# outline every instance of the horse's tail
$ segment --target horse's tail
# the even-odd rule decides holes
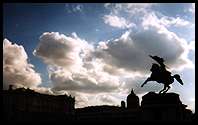
[[[180,75],[176,74],[173,76],[182,86],[184,84],[180,77]]]

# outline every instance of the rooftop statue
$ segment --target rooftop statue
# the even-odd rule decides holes
[[[172,76],[171,73],[172,72],[167,71],[166,67],[167,67],[164,63],[164,59],[160,57],[156,56],[148,55],[154,60],[158,63],[157,65],[156,63],[153,63],[153,64],[150,70],[152,72],[150,77],[146,79],[146,81],[140,86],[143,87],[147,82],[152,81],[156,81],[156,82],[164,84],[164,88],[158,93],[163,93],[161,92],[166,93],[170,88],[170,83],[171,85],[174,81],[174,77],[182,86],[183,84],[183,82],[178,74],[176,74]],[[161,64],[159,65],[158,64]]]

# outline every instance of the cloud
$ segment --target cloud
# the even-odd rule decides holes
[[[60,91],[60,90],[73,91],[81,92],[86,93],[93,93],[110,92],[115,91],[117,88],[116,83],[115,85],[111,84],[114,82],[110,80],[107,80],[103,79],[105,81],[102,81],[102,78],[101,76],[95,76],[96,74],[92,75],[94,74],[71,74],[73,75],[69,78],[68,79],[67,75],[61,74],[60,72],[58,73],[53,73],[50,75],[50,79],[51,79],[54,85],[53,90]]]
[[[104,102],[108,103],[113,104],[114,102],[112,97],[107,95],[101,95],[100,98],[101,101]]]
[[[104,4],[104,6],[105,8],[110,10],[110,12],[114,14],[118,14],[122,12],[122,11],[133,15],[133,14],[142,13],[147,13],[146,10],[148,10],[154,5],[156,4],[153,3],[108,3]]]
[[[129,13],[130,14],[135,14],[140,13],[144,14],[148,12],[151,7],[155,5],[154,3],[132,3],[128,4],[124,3],[120,5],[122,6],[121,7],[124,11]]]
[[[105,23],[110,25],[110,26],[123,29],[128,28],[130,28],[136,26],[134,23],[131,23],[124,18],[123,17],[119,17],[115,15],[104,15],[103,19]]]
[[[160,21],[161,24],[167,27],[173,26],[178,27],[191,26],[191,23],[189,21],[182,19],[179,17],[176,18],[164,16],[164,17],[161,18]]]
[[[161,29],[161,31],[169,31],[169,33],[172,29],[173,28],[184,28],[188,30],[189,29],[191,29],[192,30],[194,26],[194,23],[190,21],[184,19],[178,16],[177,17],[173,17],[167,16],[159,12],[152,11],[149,13],[144,14],[143,18],[142,16],[142,20],[141,22],[143,27],[146,28],[148,27],[146,26],[151,26],[155,27],[159,29]],[[176,31],[178,32],[174,32],[176,33],[180,33],[182,31]]]
[[[187,54],[189,50],[186,48],[187,42],[183,39],[179,38],[175,33],[170,32],[164,27],[161,28],[158,24],[156,28],[152,25],[147,29],[143,29],[136,33],[135,34],[128,31],[119,38],[111,41],[105,42],[99,45],[98,49],[95,52],[95,56],[98,58],[102,59],[106,63],[112,66],[125,69],[125,70],[134,72],[135,71],[140,72],[144,74],[150,68],[153,61],[148,56],[149,54],[153,55],[157,55],[164,58],[166,62],[165,62],[170,68],[174,69],[183,68],[188,65],[191,65],[189,60],[186,56],[186,52]],[[174,48],[170,50],[169,48]],[[144,23],[143,26],[145,26]]]
[[[90,106],[92,105],[91,100],[93,100],[92,98],[90,101],[90,94],[80,93],[76,92],[71,94],[75,96],[75,108],[80,108]]]
[[[105,23],[110,25],[111,26],[123,29],[129,29],[129,28],[134,30],[139,27],[136,26],[141,22],[141,19],[144,15],[149,13],[152,12],[151,7],[156,4],[146,3],[107,3],[103,5],[108,11],[109,9],[109,14],[104,15],[103,18],[103,19]]]
[[[170,17],[163,14],[159,11],[155,11],[154,12],[153,7],[158,6],[160,6],[160,4],[156,4],[140,3],[123,3],[113,4],[108,3],[104,4],[104,6],[106,9],[110,10],[110,14],[108,15],[111,15],[119,17],[120,15],[124,15],[126,16],[125,21],[126,19],[128,24],[130,24],[131,22],[129,21],[133,20],[133,23],[132,23],[134,26],[138,25],[139,22],[142,22],[142,17],[150,15],[153,13],[157,13],[163,17],[159,19],[158,18],[158,23],[167,27],[172,27],[170,26],[178,27],[182,27],[193,26],[193,25],[190,21],[183,19],[180,17]],[[193,11],[194,4],[192,4],[192,6],[189,11]],[[107,21],[107,19],[106,18],[106,24],[108,24],[107,22],[113,22],[113,21]],[[112,25],[115,24],[117,23],[112,23]],[[115,22],[116,18],[114,18],[114,20]],[[110,20],[110,18],[108,19]],[[113,18],[111,19],[113,20]],[[148,23],[150,23],[149,21]]]
[[[22,86],[29,87],[33,87],[38,86],[41,82],[41,78],[39,73],[35,72],[34,67],[32,64],[28,63],[28,57],[22,45],[12,44],[8,39],[4,39],[3,42],[3,87],[4,89],[8,89],[8,86],[11,85],[11,84],[16,86],[17,87],[24,87]]]
[[[38,47],[34,50],[33,54],[38,57],[42,59],[46,64],[50,65],[59,66],[71,71],[75,71],[76,70],[83,64],[82,60],[80,56],[84,56],[89,53],[90,50],[91,52],[91,45],[90,45],[85,41],[81,40],[77,37],[75,33],[71,34],[74,36],[72,37],[68,37],[62,34],[60,34],[57,32],[50,32],[52,33],[47,32],[42,35],[41,35]]]
[[[119,94],[115,93],[117,94],[103,93],[95,93],[94,95],[78,92],[74,93],[76,94],[71,93],[74,95],[75,95],[76,102],[75,107],[78,108],[90,106],[105,105],[120,105],[120,98],[119,98],[116,96],[114,96]]]
[[[148,78],[145,76],[137,76],[133,78],[131,77],[124,77],[123,79],[125,83],[126,84],[122,84],[124,85],[122,86],[124,90],[127,90],[128,94],[131,90],[132,87],[134,91],[137,95],[140,95],[146,93],[150,91],[158,92],[163,89],[163,85],[158,83],[154,81],[152,82],[148,82],[142,89],[141,84]]]
[[[186,40],[182,38],[177,36],[178,35],[173,32],[169,31],[164,25],[160,23],[160,19],[156,16],[154,12],[153,13],[146,15],[143,17],[142,25],[145,30],[149,29],[147,28],[154,29],[158,30],[158,33],[161,34],[166,34],[166,40],[170,40],[174,41],[173,44],[175,44],[174,48],[176,48],[171,50],[177,50],[181,47],[183,49],[179,49],[183,51],[180,56],[180,59],[182,60],[178,60],[178,61],[174,63],[176,64],[177,62],[177,65],[173,65],[176,66],[175,68],[174,69],[178,68],[178,70],[181,70],[186,67],[191,68],[193,67],[193,63],[188,58],[189,51],[190,49],[188,48],[188,44]],[[176,67],[178,66],[179,64],[180,66],[181,67]],[[181,65],[184,64],[183,66]],[[175,51],[174,53],[176,53]]]
[[[32,87],[31,89],[39,93],[53,95],[57,94],[53,92],[50,87],[34,86],[36,87]]]
[[[113,103],[116,99],[113,99],[113,97],[106,96],[104,97],[99,94],[104,93],[120,92],[122,89],[121,87],[122,83],[118,78],[119,73],[110,74],[104,70],[113,71],[113,70],[118,71],[100,59],[94,57],[93,54],[96,48],[92,48],[92,46],[81,39],[74,33],[72,35],[73,37],[66,36],[62,34],[52,32],[50,33],[45,33],[40,37],[40,41],[38,47],[34,50],[34,55],[42,59],[48,66],[49,78],[53,85],[50,91],[55,94],[59,94],[64,93],[71,94],[77,99],[76,107],[81,107],[89,105],[100,104],[110,104],[111,99]],[[71,55],[68,53],[74,53],[75,57],[78,58],[81,63],[76,63],[77,60],[73,60],[72,64],[67,62]],[[45,91],[49,93],[49,90],[41,88],[37,91],[45,92]],[[64,63],[59,63],[59,59],[63,59],[65,60]],[[63,48],[68,50],[62,51],[64,50],[59,49],[59,46],[63,46]],[[75,49],[76,47],[77,45],[78,49]],[[74,52],[73,50],[79,50]],[[120,73],[124,73],[121,70]],[[73,46],[75,44],[76,46]]]
[[[50,33],[45,33],[40,37],[40,41],[38,47],[33,51],[34,55],[42,59],[48,66],[49,77],[52,82],[53,86],[53,90],[62,91],[60,90],[76,91],[88,93],[107,92],[116,90],[119,85],[119,80],[115,77],[110,75],[102,70],[104,64],[99,60],[93,58],[91,54],[93,50],[92,46],[78,37],[74,32],[72,35],[74,37],[68,37],[62,34],[52,32]]]

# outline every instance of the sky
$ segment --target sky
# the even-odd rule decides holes
[[[126,101],[127,96],[133,87],[135,93],[139,96],[140,100],[143,95],[150,91],[158,92],[163,89],[163,85],[156,82],[148,82],[142,89],[140,86],[147,78],[151,74],[150,69],[154,61],[147,55],[156,55],[165,59],[165,63],[173,74],[179,74],[184,82],[183,87],[176,81],[172,84],[169,92],[179,93],[181,101],[185,104],[194,112],[195,110],[195,3],[131,3],[36,3],[5,3],[3,6],[3,88],[8,89],[9,84],[13,84],[17,87],[27,87],[41,93],[54,94],[65,94],[72,95],[76,100],[75,108],[97,105],[112,105],[119,106],[122,100]]]

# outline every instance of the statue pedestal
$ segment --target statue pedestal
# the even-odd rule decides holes
[[[165,120],[163,121],[172,120],[170,121],[179,120],[183,120],[185,119],[186,105],[182,104],[182,102],[181,102],[178,94],[174,93],[169,93],[157,94],[153,92],[150,92],[148,93],[142,97],[141,108],[142,108],[142,112],[141,119],[146,121],[150,121]]]

